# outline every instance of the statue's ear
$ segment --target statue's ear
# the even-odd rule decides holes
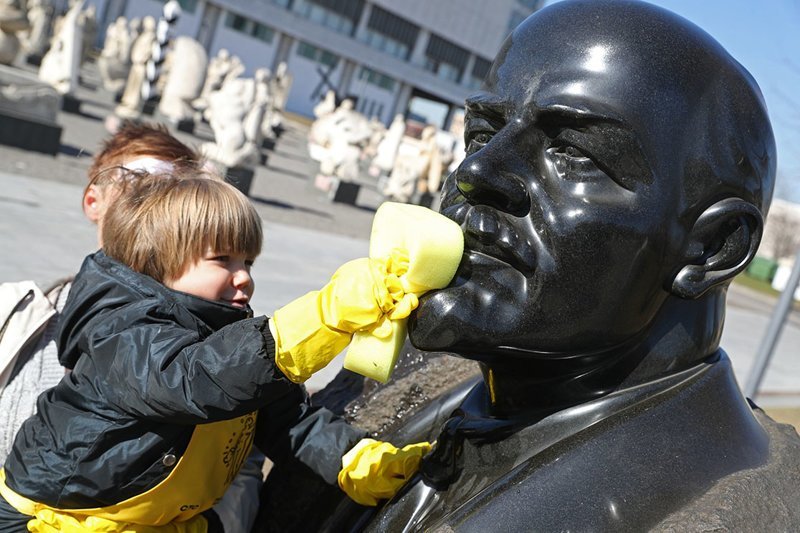
[[[701,214],[694,224],[689,234],[683,254],[683,264],[672,282],[671,292],[682,298],[693,299],[699,297],[711,287],[731,279],[742,271],[754,256],[760,242],[763,226],[763,219],[759,210],[750,203],[738,198],[728,198],[712,205]]]

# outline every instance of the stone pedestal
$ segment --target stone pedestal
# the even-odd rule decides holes
[[[249,196],[253,178],[254,178],[254,171],[252,168],[242,167],[229,167],[224,169],[224,174],[229,182],[246,195]]]
[[[63,94],[62,97],[61,106],[61,110],[67,113],[76,114],[80,114],[80,109],[81,101],[77,98],[69,94]]]
[[[142,115],[153,116],[158,104],[158,100],[153,99],[145,101],[143,104],[142,111]]]
[[[54,156],[58,153],[60,146],[60,139],[62,131],[62,127],[55,123],[42,122],[34,117],[27,117],[8,111],[0,110],[0,144],[6,145],[49,154]]]
[[[329,197],[332,202],[338,203],[342,203],[350,205],[356,205],[356,201],[361,187],[359,184],[351,182],[336,180],[333,185],[329,193]]]
[[[436,199],[436,196],[426,192],[422,193],[416,193],[412,199],[412,203],[431,209],[432,209]]]
[[[26,57],[26,60],[27,64],[34,66],[40,67],[43,56],[40,54],[31,54]]]
[[[190,134],[194,134],[195,124],[194,120],[190,119],[184,119],[177,122],[176,126],[177,130],[183,132]]]

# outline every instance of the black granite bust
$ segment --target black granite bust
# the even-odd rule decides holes
[[[576,0],[560,2],[533,14],[510,35],[492,66],[483,91],[467,99],[466,130],[467,158],[445,183],[441,211],[464,227],[465,256],[452,286],[424,297],[410,324],[410,340],[421,350],[451,352],[479,362],[484,376],[444,425],[417,478],[400,495],[379,510],[364,513],[343,504],[327,527],[393,531],[623,531],[692,529],[783,530],[800,526],[800,440],[790,427],[777,425],[748,403],[737,386],[726,354],[719,348],[727,285],[755,255],[774,183],[775,145],[763,99],[754,80],[719,44],[693,24],[665,10],[637,1]]]

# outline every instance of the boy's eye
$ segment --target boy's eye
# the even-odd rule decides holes
[[[245,261],[245,265],[249,267],[252,267],[254,263],[254,259],[248,259],[246,260]]]
[[[210,261],[221,262],[226,262],[229,260],[229,256],[225,255],[219,255],[217,256],[213,256],[209,259]]]

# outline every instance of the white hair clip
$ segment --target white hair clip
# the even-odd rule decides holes
[[[174,171],[174,166],[172,163],[151,157],[143,157],[123,164],[122,167],[129,171],[144,171],[151,174],[168,173]]]

